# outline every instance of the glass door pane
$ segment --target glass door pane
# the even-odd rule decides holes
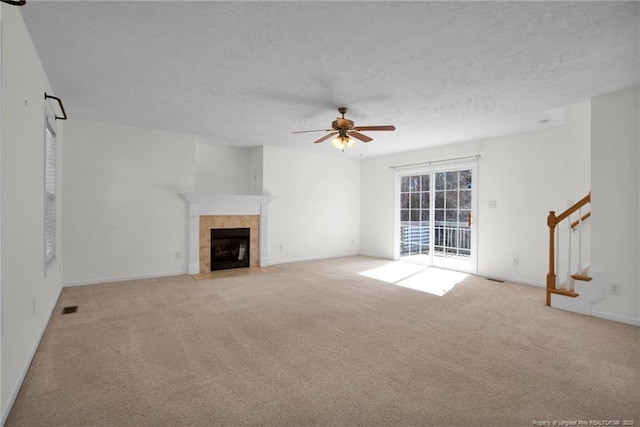
[[[430,175],[415,175],[402,177],[400,184],[400,256],[423,255],[428,255],[430,251],[430,229],[429,231],[430,217],[429,207],[430,205]]]
[[[434,233],[436,237],[434,249],[434,264],[440,264],[444,266],[451,266],[451,261],[464,261],[469,259],[471,255],[471,222],[472,204],[471,193],[472,189],[471,170],[435,172],[436,190],[436,219],[434,223]]]

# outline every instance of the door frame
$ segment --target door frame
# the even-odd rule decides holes
[[[471,257],[468,269],[459,270],[466,273],[477,274],[478,226],[479,226],[478,203],[478,171],[479,163],[477,159],[473,161],[455,162],[399,169],[395,171],[395,187],[393,221],[394,225],[393,240],[393,260],[401,260],[400,253],[400,186],[401,178],[405,176],[423,175],[438,172],[455,171],[467,169],[471,169],[472,179],[472,202],[471,206],[472,214],[471,241]],[[428,256],[429,261],[427,265],[432,267],[434,255],[432,251]]]

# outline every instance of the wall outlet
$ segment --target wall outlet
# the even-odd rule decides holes
[[[519,257],[513,257],[512,265],[515,266],[519,266]]]
[[[284,251],[284,245],[282,244],[279,245],[279,250],[282,251]]]
[[[609,294],[611,295],[620,296],[620,289],[621,285],[616,283],[610,283],[609,286]]]
[[[180,260],[181,258],[181,252],[177,251],[175,253],[175,258],[176,260]]]
[[[491,201],[488,201],[488,207],[493,209],[497,208],[497,201],[493,200],[489,200]]]

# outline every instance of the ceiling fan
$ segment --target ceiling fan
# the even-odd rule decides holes
[[[355,142],[353,138],[357,139],[365,143],[371,142],[373,139],[359,132],[362,131],[394,131],[396,126],[390,125],[362,126],[354,126],[354,122],[344,117],[348,110],[348,107],[339,107],[338,110],[342,117],[338,117],[332,124],[332,128],[328,129],[299,131],[294,131],[293,134],[312,132],[331,132],[313,142],[316,143],[321,143],[330,138],[336,136],[332,141],[333,146],[343,151],[347,148],[351,147]]]

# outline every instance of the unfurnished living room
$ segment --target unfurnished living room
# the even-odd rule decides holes
[[[640,425],[640,2],[276,1],[68,1],[0,0],[0,394],[2,426],[353,426],[625,426]]]

